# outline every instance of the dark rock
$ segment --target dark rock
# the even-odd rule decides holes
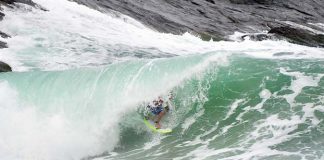
[[[14,2],[14,0],[0,0],[0,3],[3,4],[13,4]]]
[[[200,35],[207,35],[219,40],[223,40],[236,31],[246,33],[259,33],[266,30],[270,30],[271,26],[284,26],[288,20],[298,24],[319,23],[324,22],[324,0],[303,1],[289,0],[281,1],[283,0],[156,0],[152,1],[138,0],[74,0],[89,7],[103,11],[108,11],[113,10],[134,18],[140,21],[144,24],[161,32],[180,34],[187,32]]]
[[[11,38],[11,36],[1,31],[0,32],[0,36],[3,38]]]
[[[200,38],[201,39],[205,41],[211,41],[209,40],[218,41],[223,40],[223,38],[214,36],[212,35],[210,35],[206,33],[199,33],[198,35]]]
[[[274,0],[230,0],[231,3],[238,4],[252,5],[253,4],[274,4]]]
[[[36,3],[35,3],[31,0],[0,0],[0,6],[1,4],[11,7],[16,3],[20,3],[32,6],[36,8],[40,9],[44,11],[48,11],[47,9],[43,7]]]
[[[3,48],[8,48],[7,43],[0,41],[0,49]]]
[[[303,45],[314,47],[324,47],[324,35],[322,34],[316,34],[304,29],[301,29],[293,28],[289,26],[285,26],[281,27],[277,27],[273,28],[268,32],[274,34],[287,38],[290,42],[298,44]]]
[[[215,4],[215,1],[213,0],[205,0],[210,3]]]
[[[241,38],[241,40],[243,40],[247,38],[248,38],[253,41],[257,41],[270,40],[277,40],[282,39],[272,34],[246,34],[248,35],[243,35]]]
[[[5,63],[0,61],[0,72],[11,72],[12,70],[12,69],[9,65]]]
[[[2,18],[6,15],[0,11],[0,21],[4,19]]]
[[[36,2],[35,4],[32,0],[0,0],[0,3],[6,4],[10,4],[11,5],[17,2],[20,3],[26,4],[32,6],[36,6]]]

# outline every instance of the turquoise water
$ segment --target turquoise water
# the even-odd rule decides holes
[[[48,72],[39,71],[20,73],[9,73],[0,75],[2,92],[17,92],[9,98],[16,101],[14,106],[3,106],[1,123],[4,137],[8,133],[15,135],[8,140],[16,143],[17,138],[25,142],[31,133],[37,136],[30,136],[37,142],[25,146],[43,150],[38,147],[40,135],[49,148],[43,152],[53,153],[52,147],[64,145],[73,146],[73,151],[88,149],[93,152],[82,156],[101,157],[111,159],[268,159],[321,159],[323,152],[323,127],[324,73],[322,69],[324,65],[322,60],[279,60],[257,59],[241,55],[230,56],[227,63],[220,65],[215,61],[206,61],[218,53],[195,56],[167,58],[168,59],[131,61],[94,69],[80,69],[64,71]],[[151,132],[143,123],[143,109],[149,101],[160,95],[166,98],[170,91],[174,94],[171,111],[164,119],[161,125],[173,128],[173,132],[168,135],[160,135]],[[76,142],[81,146],[75,146],[71,140],[76,135],[80,136],[82,142]],[[14,121],[16,127],[7,126]],[[51,138],[58,140],[53,142]],[[66,155],[58,154],[62,157]]]
[[[107,157],[114,159],[192,159],[321,159],[323,148],[323,98],[324,94],[323,77],[323,61],[317,60],[273,60],[257,59],[241,56],[233,56],[229,65],[216,70],[212,68],[206,71],[203,77],[190,79],[180,86],[173,89],[176,97],[173,103],[177,107],[168,118],[175,119],[174,126],[172,134],[158,138],[159,142],[151,147],[146,146],[159,135],[138,132],[132,127],[125,127],[121,139],[121,146],[116,150],[117,155]],[[292,88],[295,84],[297,88]],[[293,101],[289,100],[293,96]],[[298,87],[302,87],[299,91]]]
[[[323,113],[324,109],[324,50],[320,48],[313,48],[291,44],[284,41],[271,41],[255,42],[247,40],[242,42],[205,42],[187,33],[180,36],[158,33],[147,28],[129,17],[107,13],[101,13],[65,0],[50,1],[35,0],[51,11],[45,13],[23,6],[19,8],[4,8],[7,15],[0,25],[4,31],[14,36],[7,40],[10,48],[1,50],[0,58],[11,64],[15,72],[0,74],[0,155],[1,159],[118,159],[207,159],[245,159],[323,159],[324,143]],[[142,123],[146,104],[161,95],[165,100],[171,92],[173,96],[171,111],[161,121],[162,126],[174,129],[171,134],[163,135],[153,133]]]

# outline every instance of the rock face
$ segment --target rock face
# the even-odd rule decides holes
[[[0,72],[11,72],[12,71],[11,67],[7,64],[3,62],[0,61]]]
[[[274,35],[275,34],[266,34],[262,33],[260,34],[251,34],[243,35],[241,38],[241,40],[243,40],[247,38],[251,39],[249,40],[257,41],[270,40],[268,39],[274,40],[278,40],[283,39],[279,37]]]
[[[0,49],[3,48],[8,48],[7,43],[0,41]]]
[[[272,28],[269,32],[269,33],[273,33],[287,38],[290,41],[299,44],[314,47],[324,47],[324,35],[322,34],[316,34],[303,29],[299,29],[288,27],[290,26],[286,26],[284,27],[280,27]]]
[[[10,38],[11,36],[1,31],[0,32],[0,37],[5,38]]]
[[[1,7],[0,10],[0,22],[2,20],[5,15],[5,14],[1,12]]]
[[[36,7],[38,5],[31,0],[0,0],[0,4],[7,5],[13,5],[15,3],[21,3]]]
[[[123,13],[140,21],[144,24],[153,28],[161,32],[180,34],[185,32],[189,32],[200,35],[207,40],[211,38],[215,40],[227,40],[227,36],[232,34],[236,31],[247,33],[257,33],[263,31],[268,31],[274,28],[286,26],[288,21],[314,28],[307,23],[317,23],[324,22],[324,0],[299,1],[291,0],[203,0],[95,0],[73,0],[79,3],[84,4],[95,9],[108,11],[113,10]],[[316,28],[323,31],[323,28]],[[285,37],[285,33],[281,35]]]

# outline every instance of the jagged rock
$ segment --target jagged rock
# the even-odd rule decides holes
[[[4,13],[0,12],[0,21],[4,19],[2,18],[6,15]]]
[[[244,4],[248,5],[255,4],[274,4],[274,0],[230,0],[231,3],[238,4]]]
[[[161,32],[180,34],[187,32],[193,33],[208,38],[201,38],[208,40],[212,37],[217,37],[214,39],[221,40],[227,39],[228,35],[232,35],[236,31],[244,33],[259,33],[271,29],[273,25],[281,26],[285,25],[287,20],[300,24],[316,23],[320,23],[324,22],[324,0],[303,1],[289,0],[281,1],[283,0],[157,0],[153,1],[133,0],[98,0],[94,1],[86,0],[73,0],[89,7],[103,11],[108,11],[113,10],[134,18],[140,21],[144,24]]]
[[[0,32],[0,37],[5,38],[11,38],[11,36],[1,31]]]
[[[4,3],[5,4],[13,4],[17,2],[20,3],[26,4],[32,6],[36,6],[36,2],[35,4],[32,0],[0,0],[0,2]]]
[[[0,72],[11,72],[12,70],[12,69],[9,65],[5,63],[0,61]]]
[[[205,41],[211,41],[209,40],[218,41],[223,40],[223,38],[219,37],[218,37],[204,33],[200,33],[198,34],[200,38],[201,39]]]
[[[213,0],[205,0],[210,3],[215,4],[215,1]]]
[[[10,35],[7,34],[1,31],[0,32],[0,37],[5,38],[10,38]],[[0,49],[3,48],[8,48],[7,43],[0,41]]]
[[[281,27],[277,27],[273,28],[268,32],[274,34],[287,38],[290,42],[303,45],[314,47],[324,47],[324,35],[322,34],[316,34],[304,29],[301,29],[293,28],[289,26],[285,26]]]
[[[3,48],[8,48],[7,43],[0,41],[0,49]]]
[[[20,3],[32,6],[36,8],[38,8],[44,11],[48,11],[47,9],[39,5],[40,4],[35,3],[31,0],[0,0],[0,5],[3,4],[9,6],[15,5],[13,4],[15,3]]]
[[[280,37],[276,37],[275,35],[271,34],[247,34],[249,35],[245,35],[241,36],[241,40],[246,40],[244,39],[248,38],[253,41],[257,41],[270,40],[277,40],[282,38]]]

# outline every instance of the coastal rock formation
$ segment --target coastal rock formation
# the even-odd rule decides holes
[[[279,40],[283,38],[277,36],[273,34],[259,33],[257,34],[248,34],[241,36],[241,40],[246,40],[244,39],[248,38],[253,41],[257,41],[270,40],[268,39],[275,40]]]
[[[144,24],[162,32],[177,34],[188,32],[199,35],[206,40],[214,39],[215,40],[228,40],[228,36],[237,31],[244,33],[259,33],[263,31],[268,31],[273,28],[285,26],[291,22],[309,27],[320,31],[324,30],[313,25],[309,25],[310,23],[314,24],[324,22],[324,1],[320,0],[305,1],[285,0],[287,1],[277,0],[151,0],[147,1],[139,0],[98,0],[94,1],[88,0],[73,0],[79,3],[86,5],[95,9],[107,11],[113,10],[134,18],[140,21]],[[288,38],[291,42],[301,44],[300,42],[285,34],[274,34]],[[310,33],[310,31],[296,27],[295,29]],[[314,43],[321,43],[315,39]]]
[[[292,28],[288,26],[284,26],[286,27],[278,27],[272,28],[269,32],[269,33],[273,33],[277,35],[285,37],[290,41],[298,44],[303,45],[314,47],[324,47],[324,36],[323,34],[319,34],[313,33],[304,29],[300,29]]]
[[[287,1],[277,0],[151,0],[147,1],[139,0],[73,0],[77,2],[100,11],[108,12],[112,10],[116,11],[134,18],[140,21],[144,24],[160,32],[177,34],[181,34],[188,32],[199,36],[204,40],[230,40],[229,36],[236,32],[247,33],[241,39],[248,37],[252,40],[259,41],[267,39],[286,39],[293,43],[315,47],[323,47],[323,39],[324,27],[315,25],[324,21],[324,1],[320,0],[305,1],[285,0]],[[36,7],[46,11],[46,9],[33,2],[32,0],[0,0],[0,6],[5,5],[11,7],[16,3],[21,3]],[[0,31],[0,36],[10,37],[10,36]],[[6,47],[6,43],[0,42],[0,48]],[[0,21],[4,15],[0,9]],[[264,34],[264,31],[269,31],[270,34]]]
[[[39,6],[39,5],[35,3],[31,0],[0,0],[0,4],[10,6],[10,5],[14,5],[16,3],[20,3],[29,5],[35,7]]]
[[[11,36],[1,31],[0,32],[0,37],[5,38],[10,38]]]
[[[0,61],[0,72],[11,72],[12,71],[11,67],[7,64],[3,62]]]
[[[0,41],[0,49],[3,48],[8,48],[7,43]]]

